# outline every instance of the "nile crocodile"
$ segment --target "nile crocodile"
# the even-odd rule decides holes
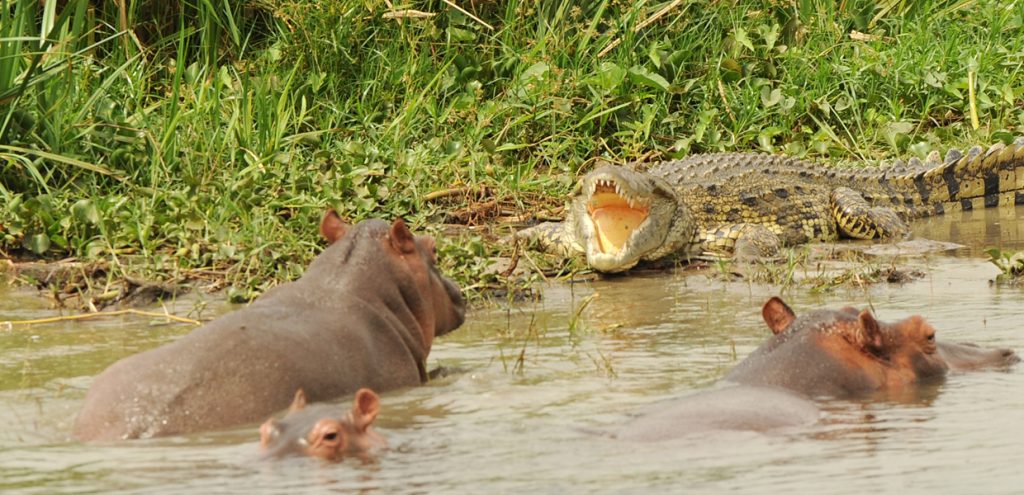
[[[977,146],[965,153],[951,149],[941,161],[936,151],[925,160],[911,159],[909,163],[897,162],[887,167],[861,169],[824,167],[790,157],[752,153],[701,154],[678,160],[659,162],[644,172],[613,165],[602,166],[583,177],[570,200],[566,221],[540,224],[516,233],[543,250],[568,257],[583,253],[590,267],[601,272],[622,272],[642,261],[728,256],[772,256],[782,246],[846,237],[864,239],[905,236],[909,231],[906,220],[955,211],[1024,203],[1024,137],[1009,145],[998,144],[985,151]]]

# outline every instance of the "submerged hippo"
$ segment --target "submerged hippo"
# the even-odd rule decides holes
[[[370,428],[379,413],[380,408],[378,396],[371,389],[362,388],[356,392],[353,406],[348,413],[339,415],[337,406],[322,404],[307,407],[307,400],[302,388],[297,392],[285,417],[279,420],[270,418],[260,428],[260,443],[268,457],[280,457],[291,454],[305,455],[331,461],[337,461],[347,456],[364,456],[372,449],[385,446],[387,441]]]
[[[868,309],[858,312],[852,308],[813,311],[799,318],[780,298],[773,297],[763,306],[762,315],[774,335],[726,375],[728,381],[748,385],[781,387],[812,397],[820,396],[845,397],[886,389],[891,389],[945,376],[949,366],[938,356],[934,328],[920,316],[912,316],[894,323],[878,322]]]
[[[980,347],[972,343],[960,343],[937,340],[935,356],[945,364],[950,371],[968,371],[981,369],[1002,368],[1020,362],[1019,356],[1012,350],[1005,348],[998,348],[992,349]],[[791,323],[797,319],[795,313],[786,305],[779,300],[768,312],[767,304],[763,313],[766,323],[775,335],[788,329]],[[848,306],[838,310],[851,315],[858,315],[858,310]]]
[[[245,308],[216,319],[172,343],[117,361],[94,380],[72,430],[75,438],[86,440],[110,440],[180,434],[228,427],[263,420],[288,406],[288,398],[301,388],[312,402],[334,399],[367,387],[382,391],[419,384],[426,379],[426,360],[434,338],[454,330],[463,323],[465,306],[458,287],[437,272],[433,238],[413,235],[400,219],[390,225],[380,220],[367,220],[352,226],[344,223],[332,209],[324,216],[319,231],[330,244],[311,264],[302,278],[272,289]]]
[[[816,397],[849,397],[910,386],[918,382],[945,377],[948,366],[937,354],[934,329],[921,316],[913,316],[895,323],[878,322],[868,310],[858,312],[850,308],[816,311],[798,318],[780,298],[772,297],[763,307],[762,316],[774,334],[727,374],[721,387],[666,402],[651,408],[614,436],[620,438],[638,440],[668,439],[708,430],[741,430],[764,431],[813,423],[819,418],[818,408],[810,399]]]
[[[1012,350],[1004,348],[990,349],[980,347],[972,343],[962,343],[939,341],[937,345],[938,355],[947,365],[951,371],[968,371],[981,369],[1004,368],[1013,364],[1020,362],[1020,357]]]
[[[610,435],[616,438],[633,441],[653,441],[666,440],[713,431],[749,431],[762,432],[811,424],[819,419],[820,411],[815,403],[801,395],[785,389],[774,387],[722,384],[722,386],[661,402],[647,408],[627,425]]]

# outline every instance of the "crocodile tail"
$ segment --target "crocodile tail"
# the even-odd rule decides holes
[[[964,154],[951,149],[941,165],[887,179],[894,192],[899,191],[902,201],[913,212],[912,216],[925,216],[953,211],[979,209],[1004,205],[1024,204],[1024,136],[1009,145],[997,144],[986,150],[976,146]]]

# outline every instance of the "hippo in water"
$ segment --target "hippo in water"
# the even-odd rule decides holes
[[[944,378],[949,367],[938,354],[934,328],[918,315],[893,323],[878,322],[868,310],[858,312],[850,308],[816,311],[798,318],[780,298],[772,297],[763,307],[762,316],[773,332],[772,336],[728,373],[720,387],[672,400],[653,406],[613,436],[633,440],[651,440],[668,439],[710,430],[739,430],[764,431],[809,424],[818,420],[820,413],[811,398],[861,396],[883,390],[896,390],[922,382]]]
[[[348,456],[363,457],[373,449],[385,446],[387,442],[370,427],[378,415],[380,408],[378,396],[371,389],[363,388],[356,391],[354,403],[350,411],[340,414],[337,406],[325,404],[307,406],[307,400],[302,388],[297,392],[285,417],[281,419],[268,419],[260,428],[260,443],[268,457],[281,457],[292,454],[316,457],[329,461],[337,461]]]
[[[330,245],[313,261],[301,279],[273,288],[248,306],[210,322],[174,342],[118,361],[95,378],[73,427],[73,437],[84,440],[111,440],[180,434],[224,428],[262,420],[288,406],[288,398],[301,388],[312,402],[334,399],[367,387],[380,391],[421,384],[427,379],[426,360],[434,338],[454,330],[463,323],[465,304],[458,287],[438,273],[433,238],[413,235],[400,219],[390,225],[380,220],[366,220],[353,226],[344,223],[332,209],[324,216],[319,230]]]
[[[812,397],[823,396],[846,397],[905,386],[945,376],[949,366],[938,356],[934,328],[920,316],[912,316],[894,323],[878,322],[869,310],[857,311],[849,307],[838,310],[817,310],[798,318],[780,298],[773,297],[763,306],[762,315],[774,335],[727,374],[725,379],[738,384],[781,387]]]
[[[1013,364],[1020,362],[1019,356],[1012,350],[1005,348],[983,348],[972,343],[961,343],[936,340],[936,355],[947,367],[951,371],[969,371],[981,369],[1004,368]],[[786,330],[797,318],[794,312],[779,299],[777,304],[773,305],[772,311],[763,311],[763,317],[773,334],[778,334]],[[859,311],[852,307],[847,306],[838,310],[851,315],[857,315]]]

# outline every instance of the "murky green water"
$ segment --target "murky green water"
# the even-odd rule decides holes
[[[719,433],[651,444],[618,442],[588,432],[624,425],[642,406],[709,387],[768,335],[759,315],[761,302],[780,291],[778,286],[722,281],[698,272],[635,275],[592,283],[546,287],[543,302],[473,311],[465,327],[436,343],[430,362],[464,370],[423,387],[385,393],[379,429],[391,443],[371,464],[351,460],[336,465],[301,458],[259,463],[256,426],[222,432],[103,446],[78,444],[67,439],[72,419],[92,377],[115,359],[170,340],[190,327],[159,324],[138,317],[0,329],[0,490],[4,493],[124,492],[139,493],[282,493],[303,492],[454,493],[721,493],[864,493],[1019,493],[1024,485],[1024,368],[953,375],[943,383],[895,401],[829,401],[827,421],[787,434]],[[1024,249],[1024,210],[946,216],[918,223],[918,236],[966,244],[964,249],[911,257],[906,263],[925,269],[927,277],[907,284],[841,288],[824,294],[796,288],[783,295],[798,312],[825,306],[873,304],[880,319],[897,319],[913,313],[925,314],[944,338],[1024,350],[1024,289],[991,287],[988,282],[998,271],[984,260],[982,248]],[[0,321],[54,315],[41,298],[21,292],[0,292]],[[177,302],[171,311],[187,313],[193,302]],[[214,301],[206,314],[231,309]]]

